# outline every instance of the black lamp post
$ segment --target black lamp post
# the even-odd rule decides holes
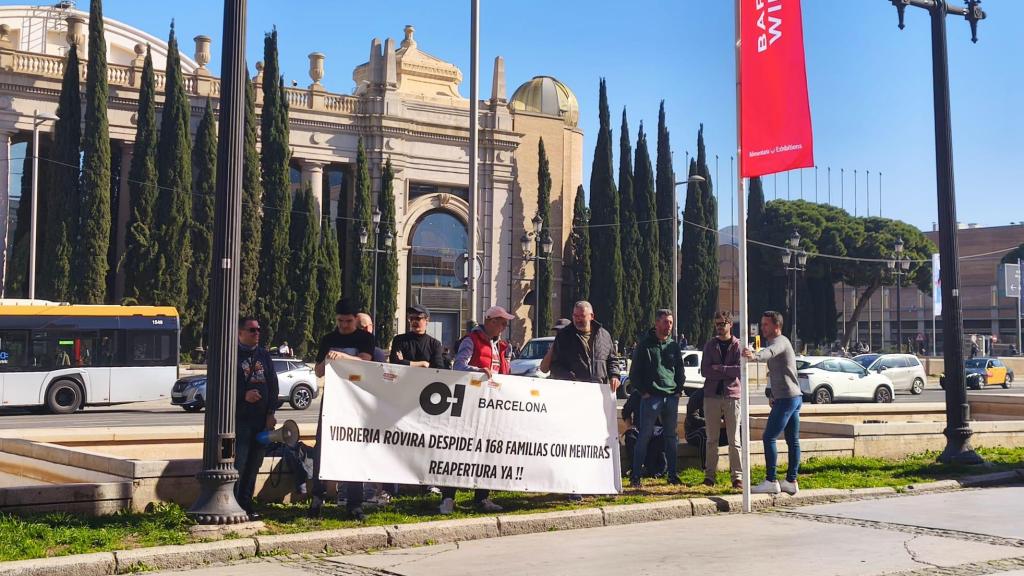
[[[938,211],[941,285],[943,308],[943,322],[945,333],[943,352],[946,380],[946,429],[947,445],[939,458],[940,462],[974,464],[983,461],[971,447],[969,439],[973,432],[969,427],[970,411],[966,396],[963,357],[963,333],[961,307],[959,296],[959,265],[954,182],[945,17],[950,13],[965,18],[971,27],[972,42],[977,42],[977,24],[987,16],[980,6],[980,0],[966,0],[966,7],[952,6],[945,0],[889,0],[897,9],[900,29],[904,29],[904,13],[908,5],[927,10],[931,18],[932,60]]]
[[[902,258],[904,246],[903,239],[899,238],[894,247],[893,260],[889,260],[887,264],[890,270],[894,272],[896,276],[896,299],[897,333],[898,351],[903,353],[903,337],[901,313],[901,297],[902,277],[909,269],[910,265],[910,261]]]
[[[808,256],[807,252],[799,248],[800,242],[800,234],[795,230],[788,241],[788,246],[782,256],[782,262],[784,270],[788,272],[792,272],[792,305],[791,309],[792,323],[792,328],[791,337],[792,343],[796,346],[798,337],[797,328],[797,273],[806,270]]]
[[[388,253],[391,249],[394,238],[393,234],[391,230],[380,226],[382,214],[378,207],[374,207],[372,214],[372,222],[374,227],[373,240],[374,238],[373,247],[367,247],[369,237],[369,233],[365,225],[361,226],[359,238],[362,252],[372,252],[374,257],[373,272],[373,292],[371,300],[372,304],[371,308],[373,321],[377,323],[376,306],[376,299],[378,288],[377,283],[378,261],[378,255],[384,253]],[[382,232],[385,233],[382,242],[380,237]],[[383,243],[383,248],[378,247]]]
[[[549,234],[544,234],[542,239],[543,225],[543,218],[538,214],[532,219],[533,231],[525,233],[521,238],[521,248],[524,258],[534,258],[534,278],[533,282],[534,302],[534,317],[533,338],[541,336],[540,325],[540,287],[539,282],[541,271],[540,260],[548,260],[553,249],[553,242]]]
[[[248,516],[236,500],[233,490],[239,476],[234,466],[235,448],[235,388],[237,364],[237,325],[239,305],[241,214],[246,71],[244,63],[245,41],[246,0],[225,0],[224,5],[221,92],[216,189],[212,277],[210,283],[210,347],[203,449],[203,469],[198,475],[200,495],[187,513],[200,524],[234,524],[248,521]]]

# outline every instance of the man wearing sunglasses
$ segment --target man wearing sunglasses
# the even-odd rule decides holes
[[[422,305],[416,304],[407,309],[408,332],[397,336],[393,340],[389,362],[393,364],[406,365],[416,367],[445,369],[446,365],[442,355],[442,347],[439,341],[426,333],[427,325],[430,317],[429,310]]]
[[[239,473],[239,479],[235,486],[235,495],[239,504],[247,513],[251,521],[260,520],[260,515],[252,510],[256,478],[264,459],[264,448],[256,439],[260,432],[273,429],[276,423],[275,413],[279,392],[278,380],[270,354],[259,343],[261,328],[258,319],[246,316],[239,321],[238,332],[238,367],[236,405],[236,439],[234,464]]]
[[[715,486],[718,463],[719,430],[724,417],[728,441],[730,473],[733,489],[742,489],[742,470],[738,424],[740,417],[740,373],[741,353],[740,340],[732,335],[732,316],[728,311],[719,311],[714,318],[715,336],[704,345],[701,363],[701,373],[705,378],[703,390],[703,408],[706,425],[706,438],[705,486]]]

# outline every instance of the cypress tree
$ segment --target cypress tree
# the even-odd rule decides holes
[[[680,230],[673,230],[673,197],[676,192],[669,133],[666,122],[665,105],[663,100],[659,107],[656,171],[656,207],[659,224],[659,240],[660,284],[658,300],[662,306],[671,306],[673,291],[680,279],[672,277],[675,242]],[[677,327],[681,320],[676,318]]]
[[[80,208],[81,116],[81,98],[77,46],[71,45],[65,65],[60,98],[54,132],[53,162],[47,178],[45,193],[45,212],[36,213],[45,224],[45,233],[41,234],[43,245],[42,256],[39,262],[40,273],[39,292],[42,297],[57,301],[67,301],[71,299],[70,287],[72,244],[77,234],[77,220]]]
[[[151,52],[148,47],[142,74],[137,117],[137,126],[129,175],[130,217],[127,232],[125,263],[125,296],[138,304],[153,304],[158,288],[156,274],[158,252],[156,243],[154,213],[158,198],[157,151],[158,140],[155,104],[155,77]]]
[[[701,319],[706,330],[705,334],[708,339],[714,334],[710,324],[718,308],[719,284],[718,241],[718,215],[717,202],[713,192],[713,182],[708,164],[703,134],[703,124],[699,125],[697,151],[698,174],[705,180],[698,185],[702,195],[703,221],[705,228],[702,235],[704,246],[702,253],[703,260],[700,265],[704,280],[702,286],[704,290],[703,299],[703,307],[701,311]],[[695,340],[696,343],[704,340]]]
[[[192,209],[191,244],[193,257],[189,273],[188,323],[185,328],[184,349],[190,351],[202,345],[205,340],[211,271],[217,152],[217,128],[210,100],[207,99],[204,114],[197,130],[195,144],[192,153],[193,174],[194,178]]]
[[[287,318],[289,329],[287,334],[298,357],[306,357],[314,343],[314,314],[318,300],[317,278],[320,228],[315,199],[307,182],[296,195],[290,224],[291,266],[290,277],[294,278],[295,292]]]
[[[188,274],[192,259],[190,231],[192,210],[192,183],[190,127],[190,103],[185,91],[173,21],[169,35],[166,72],[165,98],[162,114],[157,157],[159,225],[156,234],[156,248],[159,252],[157,263],[157,275],[158,289],[154,299],[159,304],[174,306],[182,313],[184,322],[188,324]]]
[[[257,305],[257,313],[266,328],[266,344],[274,342],[278,335],[287,333],[287,320],[283,315],[289,309],[292,297],[288,281],[291,274],[289,262],[289,238],[291,209],[288,112],[283,83],[278,62],[277,33],[276,29],[265,36],[264,53],[263,107],[261,121],[261,150],[262,184],[264,192],[261,261],[260,259]]]
[[[687,186],[687,193],[685,202],[682,247],[682,272],[679,284],[679,332],[687,336],[689,341],[700,347],[705,340],[704,335],[710,331],[707,327],[708,321],[702,317],[704,310],[705,280],[702,265],[705,259],[704,252],[706,248],[705,241],[703,195],[697,182],[690,182]],[[689,174],[694,177],[698,171],[696,159],[691,159]]]
[[[571,245],[571,261],[573,280],[573,303],[565,303],[569,306],[573,306],[576,301],[590,301],[591,265],[590,231],[589,227],[590,213],[585,200],[585,194],[583,186],[579,185],[575,195],[573,214],[573,229],[570,237]],[[572,314],[570,309],[567,315]]]
[[[762,181],[760,177],[754,177],[749,180],[748,202],[746,223],[748,240],[766,242],[767,240],[763,233],[765,213],[765,200]],[[748,242],[747,278],[748,286],[755,282],[759,283],[773,276],[769,268],[772,264],[769,258],[774,251],[770,252],[760,245],[754,242]],[[770,308],[769,292],[765,290],[748,290],[748,309],[750,316],[749,322]]]
[[[539,324],[533,327],[534,337],[542,337],[553,323],[551,303],[553,272],[552,255],[545,256],[541,253],[537,273],[537,290],[535,296],[535,304],[538,308],[536,317]],[[538,202],[537,213],[543,221],[542,239],[550,238],[550,228],[552,224],[550,213],[550,197],[552,184],[548,159],[542,137],[539,141],[538,156]]]
[[[622,286],[622,304],[623,308],[622,331],[619,338],[625,346],[630,344],[640,331],[639,319],[640,297],[640,284],[646,284],[649,280],[641,267],[639,252],[641,248],[635,205],[632,150],[626,110],[624,106],[620,132],[620,155],[618,173],[618,188],[620,195],[619,215],[620,219],[620,247],[624,279]]]
[[[591,191],[592,239],[591,263],[592,273],[590,292],[596,318],[608,329],[614,339],[621,339],[623,311],[621,297],[623,274],[620,246],[619,213],[619,198],[612,171],[612,138],[605,80],[601,78],[599,88],[599,128],[592,167],[590,187]]]
[[[376,300],[375,334],[378,348],[389,349],[395,332],[395,321],[397,310],[398,264],[397,250],[393,242],[385,254],[380,255]],[[382,230],[385,235],[389,232],[397,239],[396,215],[394,191],[394,173],[390,158],[385,163],[382,174],[381,192],[378,198]]]
[[[341,275],[338,238],[337,232],[328,219],[324,217],[321,233],[317,275],[317,281],[318,297],[314,317],[314,334],[320,336],[328,333],[334,329],[335,307],[336,302],[341,298]]]
[[[5,293],[6,297],[28,297],[28,284],[27,280],[29,260],[31,205],[32,159],[32,142],[26,145],[26,154],[22,164],[20,199],[16,214],[17,225],[13,233],[11,249],[11,259],[7,267]],[[44,156],[41,145],[40,156]],[[40,165],[40,173],[44,166]]]
[[[661,283],[661,277],[659,251],[659,226],[657,219],[654,174],[645,133],[641,122],[637,138],[634,174],[635,198],[634,209],[638,223],[640,247],[638,251],[642,280],[639,285],[639,307],[636,313],[638,329],[642,331],[654,325],[656,309],[669,305],[658,300]]]
[[[107,258],[110,242],[111,218],[110,202],[111,178],[111,156],[107,110],[108,93],[106,51],[101,0],[91,0],[90,6],[85,119],[83,154],[81,226],[78,240],[74,244],[74,262],[73,269],[78,302],[86,304],[103,304],[106,296],[106,278],[109,267]]]
[[[257,284],[259,276],[262,229],[262,208],[263,194],[261,180],[260,156],[257,148],[258,128],[255,106],[255,94],[251,79],[247,74],[246,81],[245,145],[244,150],[242,220],[241,224],[240,285],[239,312],[242,317],[256,314]]]
[[[360,235],[364,228],[368,234],[367,247],[374,246],[374,226],[372,220],[371,182],[369,170],[369,164],[361,137],[358,142],[355,194],[354,200],[353,221],[349,227],[348,250],[351,269],[350,289],[345,292],[350,295],[356,307],[361,310],[369,310],[373,293],[373,266],[372,253],[364,250],[360,240]]]

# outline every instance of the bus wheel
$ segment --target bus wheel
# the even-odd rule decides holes
[[[73,413],[83,406],[83,396],[82,391],[78,383],[74,381],[63,379],[55,382],[51,384],[47,392],[46,399],[46,407],[51,413],[58,414],[66,414]]]

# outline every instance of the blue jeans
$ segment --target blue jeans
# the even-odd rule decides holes
[[[771,409],[763,435],[764,450],[766,465],[766,480],[775,482],[778,453],[775,439],[784,431],[786,441],[788,448],[788,465],[786,480],[790,482],[796,481],[800,463],[799,422],[799,412],[802,405],[802,397],[797,397],[775,399]]]
[[[236,436],[234,465],[239,474],[239,478],[235,485],[235,496],[240,506],[247,512],[252,512],[252,503],[257,476],[264,459],[264,446],[257,441],[257,435],[266,428],[265,421],[262,423],[250,422],[241,417],[236,424]]]
[[[642,469],[642,463],[646,461],[648,447],[654,433],[655,425],[659,418],[663,427],[664,452],[667,462],[667,476],[670,480],[678,477],[677,460],[678,438],[677,430],[679,397],[677,395],[665,396],[652,394],[645,398],[641,398],[637,421],[638,437],[634,448],[630,479],[634,483],[639,482]]]

